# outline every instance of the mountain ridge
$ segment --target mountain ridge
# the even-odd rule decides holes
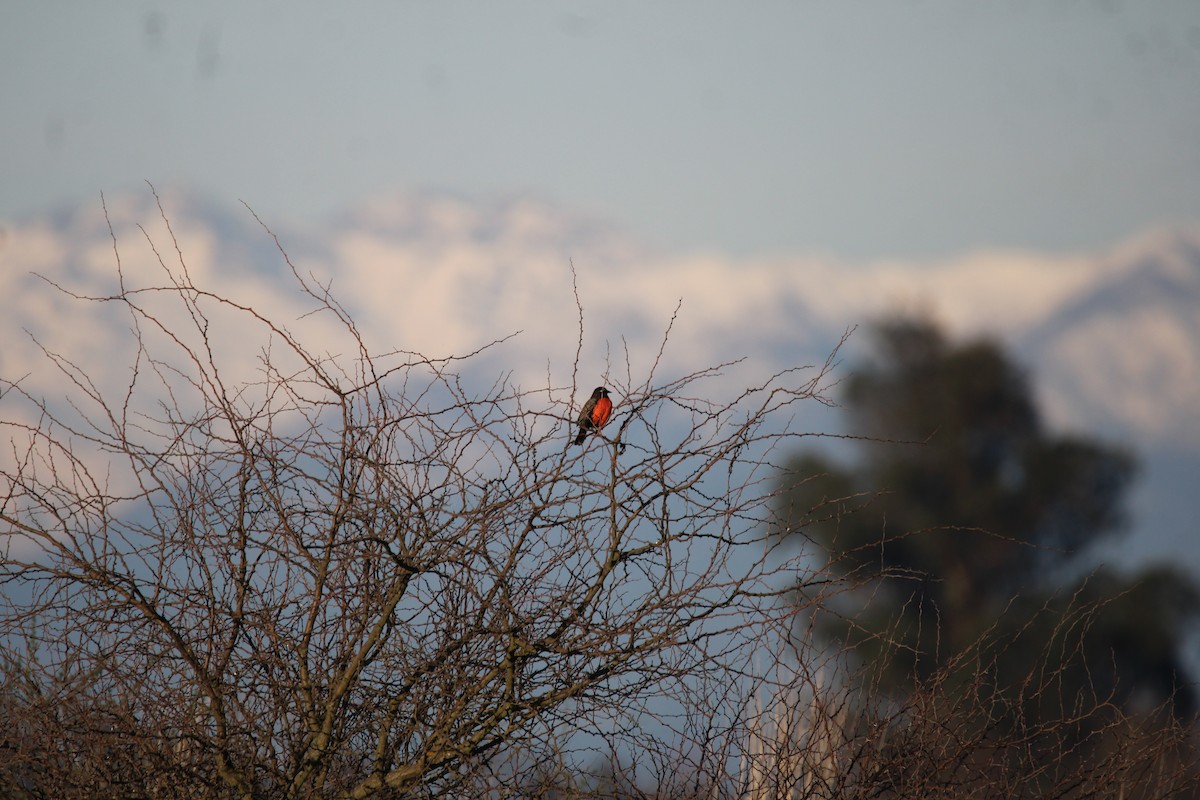
[[[486,363],[530,385],[567,380],[578,348],[580,374],[644,373],[654,362],[669,328],[661,378],[749,355],[736,369],[760,372],[803,363],[821,363],[846,330],[892,312],[928,313],[956,336],[990,336],[1010,347],[1030,370],[1049,423],[1119,441],[1145,453],[1150,481],[1159,465],[1200,464],[1200,443],[1200,226],[1156,230],[1096,253],[1048,254],[1015,250],[984,250],[930,263],[897,260],[855,264],[813,254],[759,259],[656,251],[612,226],[539,200],[516,197],[482,203],[447,194],[398,192],[369,199],[319,224],[300,228],[255,209],[303,278],[330,290],[381,350],[406,349],[437,355],[471,352],[483,344],[522,330]],[[246,208],[182,189],[158,191],[172,237],[149,190],[105,196],[126,279],[162,281],[162,267],[183,261],[196,280],[290,319],[304,320],[312,304],[299,294],[275,241]],[[98,359],[120,349],[125,323],[109,332],[52,323],[76,313],[63,297],[52,296],[31,271],[89,294],[111,293],[117,285],[113,243],[99,200],[0,224],[0,286],[6,299],[4,377],[29,371],[37,349],[15,344],[23,329],[38,331],[50,348]],[[1199,501],[1187,496],[1165,519],[1195,518]],[[842,357],[843,372],[865,345],[867,336],[855,335]]]

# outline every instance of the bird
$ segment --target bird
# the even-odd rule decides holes
[[[613,405],[607,388],[600,386],[595,389],[584,406],[578,418],[579,432],[572,444],[579,445],[583,443],[590,431],[597,431],[606,424],[612,413]]]

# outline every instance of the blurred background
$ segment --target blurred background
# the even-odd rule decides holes
[[[626,369],[643,376],[678,305],[663,377],[746,355],[732,379],[823,359],[845,330],[897,312],[932,318],[952,337],[993,336],[1027,369],[1042,413],[1055,430],[1082,432],[1134,452],[1142,465],[1131,497],[1130,534],[1092,556],[1125,569],[1164,561],[1199,569],[1200,346],[1200,6],[1193,1],[952,4],[914,1],[866,5],[826,2],[503,3],[9,4],[0,33],[0,373],[56,390],[28,336],[97,364],[117,350],[128,324],[81,311],[32,274],[98,294],[115,286],[115,261],[105,208],[128,274],[155,275],[156,253],[177,258],[147,181],[157,189],[182,257],[196,279],[293,319],[305,311],[279,290],[291,275],[250,209],[274,232],[297,266],[327,282],[380,348],[455,354],[520,330],[486,365],[528,385],[569,385],[579,328],[572,281],[584,307],[583,389]],[[812,430],[837,430],[841,416],[815,408]],[[847,372],[867,344],[855,333],[843,355]]]

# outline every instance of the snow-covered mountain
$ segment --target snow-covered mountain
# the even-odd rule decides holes
[[[1068,298],[1050,316],[1017,335],[1024,356],[1040,365],[1046,400],[1053,417],[1063,423],[1118,431],[1136,441],[1200,447],[1200,236],[1178,232],[1150,235],[1105,256],[1109,266],[1098,270],[1098,277]]]
[[[300,228],[255,208],[301,274],[329,287],[378,350],[411,349],[435,356],[469,352],[499,337],[521,331],[483,362],[523,383],[567,385],[581,334],[576,289],[583,310],[581,375],[615,375],[648,371],[671,325],[660,371],[665,378],[729,359],[750,356],[738,369],[761,375],[784,365],[820,362],[847,328],[898,310],[930,313],[956,335],[993,335],[1010,344],[1031,369],[1050,423],[1106,436],[1134,447],[1150,465],[1135,509],[1160,535],[1148,548],[1157,555],[1185,546],[1183,557],[1200,568],[1200,550],[1185,527],[1200,511],[1195,492],[1179,492],[1179,471],[1200,467],[1200,227],[1150,233],[1107,252],[1061,254],[985,251],[933,263],[895,262],[852,264],[819,255],[734,260],[715,253],[656,252],[605,224],[524,197],[483,203],[443,194],[399,193],[369,200],[322,224]],[[323,336],[272,237],[248,208],[177,190],[159,192],[169,231],[149,190],[105,197],[108,221],[99,201],[27,219],[0,221],[1,373],[37,382],[44,375],[26,330],[47,347],[85,359],[116,359],[129,348],[128,322],[114,305],[96,314],[56,292],[31,272],[83,294],[110,295],[117,287],[115,241],[126,283],[162,281],[160,259],[170,267],[183,263],[197,282]],[[852,339],[848,360],[867,338],[860,334]]]

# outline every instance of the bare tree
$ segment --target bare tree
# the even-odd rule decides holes
[[[662,377],[662,360],[605,377],[619,403],[613,420],[581,448],[568,448],[580,387],[547,384],[534,389],[464,377],[478,354],[435,358],[402,351],[376,351],[328,291],[292,267],[295,288],[336,338],[309,342],[282,322],[195,282],[171,233],[174,257],[159,257],[156,280],[126,275],[115,240],[117,290],[81,299],[126,310],[134,346],[130,363],[79,364],[68,353],[44,352],[73,390],[65,402],[40,396],[17,382],[4,383],[6,443],[0,506],[4,540],[0,656],[3,672],[0,787],[10,797],[380,797],[503,794],[536,785],[561,787],[601,757],[629,765],[628,780],[685,781],[704,792],[726,771],[750,690],[742,682],[761,643],[788,630],[795,607],[776,599],[805,569],[799,557],[767,558],[765,534],[774,477],[770,461],[797,403],[818,400],[831,364],[786,370],[730,394],[719,365],[681,377]]]
[[[731,392],[727,363],[682,376],[664,376],[670,323],[656,357],[635,369],[631,355],[602,378],[618,402],[610,424],[572,448],[576,415],[594,380],[547,381],[534,389],[480,377],[480,352],[439,358],[375,348],[330,293],[281,254],[308,313],[288,322],[198,284],[171,233],[172,259],[157,257],[157,278],[128,276],[116,251],[116,290],[79,300],[128,314],[130,356],[92,365],[46,347],[44,354],[72,390],[65,398],[45,397],[20,380],[1,384],[6,448],[0,463],[0,581],[0,798],[173,798],[626,797],[698,798],[1192,797],[1198,785],[1193,731],[1172,716],[1131,718],[1105,696],[1066,696],[1062,671],[1081,654],[1071,637],[1094,619],[1084,606],[1056,621],[1062,634],[1018,687],[996,684],[997,666],[1019,639],[983,637],[903,698],[879,691],[884,659],[850,676],[848,656],[801,635],[814,607],[835,611],[870,581],[837,573],[814,551],[790,551],[777,536],[777,461],[786,461],[797,403],[822,402],[833,362],[786,370]]]
[[[1200,762],[1195,729],[1189,721],[1180,720],[1168,702],[1143,714],[1124,710],[1115,691],[1102,682],[1081,692],[1071,672],[1086,655],[1085,633],[1103,614],[1102,605],[1074,596],[1064,608],[1048,606],[1043,611],[1055,633],[1049,642],[1034,631],[1035,622],[1013,636],[1001,630],[987,632],[901,696],[887,691],[891,666],[885,659],[852,667],[852,649],[813,664],[811,648],[802,649],[800,660],[781,654],[771,681],[764,671],[741,765],[740,796],[751,800],[847,800],[855,798],[1123,798],[1192,798],[1200,796]],[[1021,679],[1011,683],[1000,663],[1015,656],[1031,666]],[[899,651],[903,637],[894,637],[889,647]]]

